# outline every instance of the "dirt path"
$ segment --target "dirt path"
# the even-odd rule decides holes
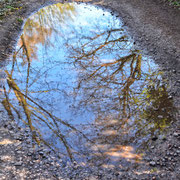
[[[13,154],[14,145],[10,144],[6,146],[4,144],[0,144],[1,148],[0,154],[7,153],[3,157],[6,159],[0,159],[0,179],[11,179],[15,178],[24,179],[68,179],[68,175],[71,174],[74,179],[94,179],[108,179],[107,173],[110,179],[129,179],[127,178],[134,179],[180,179],[180,116],[178,112],[176,115],[176,122],[172,125],[166,138],[162,141],[159,140],[152,142],[152,147],[147,153],[144,159],[146,166],[142,165],[135,169],[109,172],[98,169],[91,168],[86,170],[80,167],[76,168],[72,167],[67,167],[71,169],[66,172],[60,169],[65,168],[64,166],[58,167],[52,157],[43,164],[38,164],[42,159],[43,152],[36,149],[36,152],[29,152],[29,150],[19,149],[21,143],[26,144],[29,139],[28,137],[20,140]],[[109,9],[123,19],[124,22],[132,36],[136,40],[136,44],[138,48],[146,50],[146,54],[151,55],[155,60],[163,69],[168,77],[171,86],[169,92],[174,99],[176,106],[180,109],[180,11],[169,6],[165,3],[163,4],[161,0],[111,0],[85,0],[85,2],[89,2]],[[4,61],[13,50],[13,48],[20,33],[22,24],[21,19],[25,19],[33,12],[45,5],[55,2],[60,2],[62,1],[40,0],[22,0],[22,8],[0,21],[0,64],[1,68],[5,65]],[[14,136],[18,127],[12,127],[11,124],[2,124],[5,128],[0,128],[0,139],[2,143],[8,136],[9,142],[14,141]],[[50,172],[48,177],[42,175],[46,168],[47,173]],[[29,153],[37,155],[37,151],[39,154],[33,159],[35,157],[27,154]],[[21,157],[25,157],[28,156],[28,163]],[[37,169],[34,173],[35,176],[30,177],[34,169]],[[25,176],[15,176],[20,172]],[[13,163],[12,164],[10,156],[14,158]],[[3,168],[7,167],[5,175],[3,169]],[[53,165],[48,166],[47,166],[48,162]],[[14,174],[7,172],[14,171]],[[21,134],[26,133],[24,130]],[[19,165],[16,161],[21,162]],[[0,77],[2,81],[4,77]],[[9,135],[9,127],[11,132]],[[16,154],[20,153],[17,157]],[[51,166],[55,169],[52,170]]]

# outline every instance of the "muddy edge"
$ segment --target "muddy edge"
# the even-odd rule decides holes
[[[135,41],[138,49],[142,48],[144,53],[153,57],[153,58],[165,72],[165,76],[167,76],[170,83],[169,94],[174,98],[175,104],[178,109],[180,108],[180,11],[169,6],[166,3],[162,4],[162,0],[114,0],[86,0],[83,2],[94,4],[110,10],[114,15],[114,13],[122,19],[126,27]],[[23,23],[18,21],[18,19],[26,19],[31,14],[36,11],[41,7],[54,3],[63,2],[63,0],[58,0],[54,1],[50,0],[31,0],[27,1],[23,0],[21,2],[23,8],[4,18],[0,23],[0,65],[1,69],[5,65],[5,61],[13,51],[16,41],[21,34]],[[167,138],[164,142],[154,142],[155,149],[151,149],[149,153],[149,158],[151,163],[154,156],[166,156],[167,150],[171,151],[175,144],[179,149],[180,115],[178,111],[175,115],[176,120],[170,128]],[[177,168],[173,172],[179,172],[179,163],[176,163]],[[171,166],[172,162],[168,161],[167,166]],[[73,1],[65,1],[69,3]],[[77,0],[76,2],[81,2]],[[1,77],[1,70],[0,75]]]

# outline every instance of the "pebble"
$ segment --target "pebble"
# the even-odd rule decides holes
[[[19,151],[16,151],[17,154],[21,154],[23,152]]]
[[[159,138],[156,136],[155,136],[151,138],[153,139],[151,140],[155,141]]]
[[[150,160],[149,165],[154,166],[156,165],[156,162],[155,161],[151,161]]]
[[[170,161],[173,159],[170,157],[167,159]]]
[[[175,132],[173,135],[176,137],[180,136],[180,133]]]
[[[167,139],[165,136],[161,139],[164,141],[168,140]]]
[[[43,151],[39,151],[39,155],[44,155],[44,152]]]
[[[22,162],[17,162],[13,165],[18,166],[22,166]]]

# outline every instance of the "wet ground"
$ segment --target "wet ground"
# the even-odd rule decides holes
[[[153,174],[166,175],[158,169],[162,167],[173,179],[178,173],[171,174],[172,170],[178,172],[177,155],[179,154],[177,137],[179,137],[178,128],[178,77],[179,72],[178,55],[178,42],[171,43],[174,37],[179,37],[175,30],[173,37],[162,39],[172,31],[161,31],[153,36],[153,31],[147,35],[142,34],[142,38],[136,39],[142,28],[138,28],[138,20],[130,30],[125,25],[132,26],[131,19],[122,22],[118,14],[92,6],[72,4],[61,5],[57,4],[38,11],[27,20],[13,55],[8,58],[1,74],[4,80],[2,88],[2,105],[11,120],[15,120],[22,127],[27,127],[20,136],[27,131],[32,139],[27,138],[28,144],[45,144],[50,147],[52,151],[56,152],[56,160],[63,159],[63,163],[69,160],[76,161],[82,165],[94,165],[88,167],[103,167],[107,168],[119,167],[123,170],[128,164],[133,171],[138,166],[148,167],[144,160],[146,160],[152,168],[150,172],[141,170],[141,174]],[[152,40],[161,34],[162,37],[152,50]],[[4,52],[1,57],[12,51],[10,46]],[[132,36],[133,27],[137,30],[137,36]],[[131,4],[126,8],[122,2],[123,10],[131,9]],[[112,1],[112,8],[116,7],[116,1]],[[145,31],[151,26],[142,25]],[[166,44],[166,49],[158,50]],[[11,125],[4,123],[7,127],[11,129]],[[173,132],[167,129],[173,126]],[[22,150],[29,147],[24,144]],[[168,57],[171,57],[171,61],[167,61]],[[121,17],[126,20],[125,14]],[[18,24],[22,23],[18,18]],[[125,173],[126,179],[129,173]],[[143,4],[142,9],[147,5]],[[162,41],[167,43],[162,45]],[[148,156],[147,151],[151,153]],[[147,39],[148,35],[151,39]]]
[[[163,72],[150,56],[144,55],[143,50],[136,49],[134,45],[135,41],[131,38],[122,21],[114,15],[109,12],[90,5],[71,3],[73,4],[57,4],[46,7],[29,17],[25,22],[23,31],[20,37],[14,54],[10,57],[7,65],[4,69],[4,74],[5,80],[2,91],[3,95],[2,104],[8,115],[20,125],[30,128],[33,137],[32,141],[38,144],[43,143],[48,146],[60,156],[66,159],[74,160],[84,163],[95,163],[104,167],[111,166],[121,166],[130,162],[134,162],[141,161],[144,150],[147,150],[152,144],[148,142],[158,137],[162,140],[165,135],[165,130],[173,120],[173,115],[176,110],[173,104],[172,97],[167,93],[168,85],[168,81],[163,78]]]

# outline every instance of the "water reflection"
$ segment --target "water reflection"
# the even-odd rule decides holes
[[[12,58],[12,63],[10,63],[5,71],[7,78],[7,84],[3,87],[4,97],[2,103],[5,109],[11,118],[16,120],[21,124],[23,123],[30,128],[33,135],[33,139],[39,144],[44,143],[55,151],[59,151],[63,157],[67,154],[71,160],[77,159],[82,162],[97,163],[104,166],[108,164],[120,164],[121,161],[140,161],[142,156],[135,151],[138,149],[148,148],[149,140],[154,136],[160,134],[162,130],[168,126],[172,120],[171,115],[174,108],[172,100],[168,98],[167,87],[167,83],[162,80],[161,73],[158,68],[149,57],[142,57],[141,52],[134,49],[132,40],[123,28],[121,21],[108,13],[89,5],[79,4],[57,4],[42,9],[28,19],[24,27],[24,30],[18,43],[17,49]]]

